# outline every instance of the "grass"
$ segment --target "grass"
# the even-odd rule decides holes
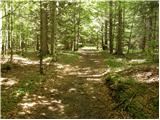
[[[8,112],[14,108],[15,108],[17,104],[23,97],[26,93],[32,93],[36,91],[40,86],[43,80],[44,80],[42,76],[38,73],[29,72],[27,73],[23,76],[20,77],[22,77],[17,86],[13,87],[9,91],[5,92],[2,92],[1,105],[2,111],[2,115],[4,112],[4,114]],[[2,116],[5,117],[5,115]],[[3,90],[3,85],[2,88]]]
[[[114,68],[119,68],[125,66],[125,64],[122,60],[120,61],[116,59],[106,59],[105,62],[109,67]]]
[[[101,53],[104,58],[104,62],[106,63],[106,66],[110,68],[114,71],[117,69],[121,69],[121,71],[124,67],[126,69],[134,67],[147,66],[155,65],[158,66],[158,63],[156,63],[147,59],[147,57],[145,53],[138,52],[138,53],[127,54],[123,57],[118,57],[118,56],[107,53],[105,52],[107,51],[104,51]]]
[[[117,107],[125,111],[129,112],[130,116],[133,118],[141,119],[142,118],[158,118],[158,114],[159,112],[158,108],[159,104],[158,91],[158,87],[152,84],[143,83],[139,83],[132,77],[128,75],[125,75],[125,76],[118,73],[114,73],[107,76],[106,81],[107,84],[112,91],[112,96],[115,101],[121,106]]]
[[[70,52],[66,52],[68,53],[62,53],[58,55],[58,62],[65,64],[72,64],[76,63],[79,59],[79,55],[76,53]]]

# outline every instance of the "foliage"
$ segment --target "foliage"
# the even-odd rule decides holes
[[[13,88],[10,93],[7,93],[3,92],[2,95],[3,96],[1,100],[2,104],[1,109],[2,107],[2,112],[6,112],[11,110],[9,109],[13,109],[22,98],[24,95],[29,94],[36,91],[38,89],[39,89],[40,86],[42,81],[43,81],[43,77],[40,74],[28,72],[28,74],[24,75],[22,79],[18,82],[20,82],[18,87],[13,87]]]
[[[148,41],[147,44],[148,47],[146,51],[147,56],[148,60],[155,62],[159,62],[159,57],[158,53],[159,55],[158,50],[158,41],[156,40],[150,40],[152,41]]]
[[[125,65],[123,61],[121,59],[120,61],[116,59],[106,59],[105,61],[108,66],[112,68],[117,68],[124,67],[124,65]]]
[[[156,91],[159,89],[155,86],[142,83],[138,83],[134,78],[126,75],[124,76],[123,74],[123,76],[117,73],[118,74],[111,74],[106,77],[106,83],[110,88],[112,91],[112,96],[115,101],[119,103],[118,106],[116,106],[115,109],[118,107],[122,109],[123,110],[128,111],[133,118],[141,119],[142,118],[157,118],[158,106],[159,106],[158,97]],[[148,87],[151,87],[149,90]],[[154,93],[152,92],[155,91]],[[149,111],[150,113],[147,112]],[[152,87],[152,91],[151,89]]]
[[[68,53],[63,53],[58,56],[58,61],[61,63],[69,64],[73,64],[77,62],[79,59],[79,55],[77,53],[73,53],[72,52]]]

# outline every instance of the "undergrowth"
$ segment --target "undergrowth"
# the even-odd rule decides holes
[[[5,113],[9,112],[11,109],[15,108],[17,104],[23,97],[26,93],[32,93],[36,91],[40,86],[44,79],[43,76],[42,76],[38,73],[28,72],[28,74],[25,74],[21,80],[19,81],[18,86],[12,87],[12,89],[10,89],[10,90],[6,92],[2,92],[2,96],[3,96],[1,99],[1,104],[2,102],[1,106],[2,114]],[[3,87],[2,85],[2,89],[4,89]],[[5,115],[2,116],[5,117]]]
[[[158,112],[159,114],[158,108],[159,104],[158,91],[158,87],[153,84],[142,83],[138,83],[134,78],[128,75],[124,76],[124,75],[113,73],[115,74],[109,74],[105,79],[107,84],[111,90],[111,95],[113,98],[118,104],[115,108],[116,109],[121,109],[121,110],[129,112],[130,116],[133,118],[138,118],[136,119],[145,118],[158,118]]]
[[[71,52],[69,53],[62,53],[58,55],[58,62],[66,64],[72,64],[76,63],[79,59],[79,55],[77,53],[73,53]]]

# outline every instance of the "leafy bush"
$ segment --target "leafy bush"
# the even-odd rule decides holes
[[[119,61],[116,59],[106,59],[105,61],[108,66],[113,68],[117,68],[122,67],[126,64],[123,63],[125,62]]]
[[[148,49],[147,47],[146,53],[148,60],[154,62],[158,62],[159,61],[158,48],[158,41],[156,40],[150,40],[152,41],[148,41],[147,43]]]

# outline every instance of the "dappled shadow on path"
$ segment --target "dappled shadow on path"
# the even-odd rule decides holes
[[[69,64],[55,63],[54,66],[49,66],[47,67],[45,76],[40,76],[37,72],[38,66],[36,65],[19,66],[16,71],[11,71],[11,73],[6,73],[3,77],[9,80],[16,78],[14,84],[10,85],[10,88],[6,89],[5,84],[7,84],[7,81],[4,82],[2,88],[2,104],[4,103],[2,111],[2,118],[47,118],[129,118],[128,113],[118,110],[112,110],[116,104],[112,99],[109,93],[109,90],[102,82],[103,75],[107,74],[108,70],[105,65],[102,56],[97,51],[83,52],[84,53],[79,52],[80,58],[75,64]],[[7,102],[4,100],[8,99]],[[10,97],[6,96],[9,95]]]

